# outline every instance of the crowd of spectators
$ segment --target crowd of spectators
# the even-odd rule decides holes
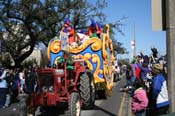
[[[157,116],[162,115],[168,113],[168,111],[170,103],[168,95],[167,80],[167,63],[164,57],[158,57],[158,53],[156,48],[152,48],[153,55],[149,57],[141,52],[138,56],[134,57],[130,64],[127,66],[126,77],[127,82],[123,89],[122,90],[129,92],[129,94],[132,98],[131,109],[132,109],[132,113],[136,116]]]
[[[1,65],[0,66],[0,108],[6,108],[10,106],[10,105],[14,103],[19,102],[18,95],[21,94],[25,93],[30,94],[34,92],[36,88],[36,68],[38,68],[34,65],[31,65],[28,69],[20,68],[10,69]]]

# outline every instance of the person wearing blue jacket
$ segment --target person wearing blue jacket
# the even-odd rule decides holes
[[[152,100],[154,104],[153,112],[152,115],[154,116],[158,116],[164,114],[166,114],[169,108],[170,102],[168,96],[167,82],[166,79],[163,74],[163,64],[156,63],[158,64],[153,64],[152,69],[153,80],[152,89]]]

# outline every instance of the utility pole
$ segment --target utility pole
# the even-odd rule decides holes
[[[134,24],[134,51],[133,55],[136,56],[136,41],[135,28],[135,21]]]
[[[170,107],[170,113],[175,112],[175,0],[166,0],[166,37],[167,35],[166,40],[167,53],[168,69],[168,87],[170,102],[171,102]]]

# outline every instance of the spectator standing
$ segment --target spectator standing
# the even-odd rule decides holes
[[[142,63],[144,64],[138,64],[138,66],[141,70],[140,73],[140,77],[145,81],[147,81],[147,76],[151,71],[152,70],[148,68],[148,64],[146,63]]]
[[[17,97],[19,93],[20,84],[19,86],[20,82],[19,75],[19,70],[17,69],[16,70],[15,69],[13,73],[12,77],[13,75],[12,80],[12,86],[11,84],[12,90],[12,102],[17,102],[18,100],[17,101]]]
[[[139,79],[141,75],[140,76],[141,69],[139,68],[139,64],[141,67],[142,63],[142,57],[138,55],[136,61],[136,63],[132,62],[133,64],[132,65],[134,68],[134,72],[136,79]]]
[[[120,72],[120,67],[119,67],[117,58],[115,58],[114,63],[114,82],[115,82],[121,79]]]
[[[24,70],[21,69],[19,73],[20,85],[20,93],[23,93],[24,91],[25,79],[25,75]]]
[[[12,89],[11,90],[12,79],[13,75],[12,77],[11,72],[10,70],[7,70],[6,75],[7,89],[6,97],[6,101],[4,106],[7,107],[10,105],[11,101]]]
[[[126,71],[126,85],[123,87],[127,87],[129,85],[129,81],[132,75],[131,74],[131,67],[129,66],[127,66]]]
[[[132,109],[132,113],[136,116],[145,116],[146,114],[146,109],[148,105],[148,98],[146,92],[146,90],[144,88],[144,83],[142,79],[137,79],[136,83],[135,84],[135,89],[134,94],[132,98],[132,102],[131,105]]]
[[[6,74],[8,70],[9,69],[4,69],[2,72],[1,76],[0,77],[0,108],[6,107],[3,105],[5,105],[6,99],[7,85],[6,79],[4,78],[6,78]]]
[[[29,69],[26,76],[25,80],[26,88],[26,93],[30,94],[34,92],[36,83],[36,73],[33,69],[33,71]]]
[[[163,65],[158,63],[157,64],[153,64],[152,69],[153,80],[152,89],[152,97],[151,101],[150,101],[153,107],[151,109],[151,115],[156,116],[162,115],[167,113],[168,109],[170,104],[168,96],[167,83],[167,82],[163,74],[162,73],[163,69]]]
[[[120,88],[120,91],[127,91],[128,92],[130,96],[133,96],[134,87],[133,86],[135,83],[136,77],[135,79],[134,69],[131,64],[128,64],[126,70],[126,86],[125,84],[124,88]]]

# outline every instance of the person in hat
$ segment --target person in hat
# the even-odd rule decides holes
[[[98,37],[97,33],[98,29],[98,26],[96,22],[92,19],[91,18],[91,23],[88,29],[88,34],[90,37],[90,38],[94,37]]]
[[[166,79],[163,74],[163,65],[158,63],[152,65],[152,73],[153,77],[152,88],[151,100],[150,101],[152,105],[150,106],[152,106],[151,110],[153,110],[149,113],[151,113],[151,116],[153,115],[154,116],[158,116],[164,114],[166,114],[168,110],[170,103],[168,96],[167,82]]]
[[[96,22],[97,26],[97,34],[101,39],[101,36],[103,32],[103,28],[101,23],[100,22]]]
[[[70,18],[66,18],[64,21],[64,25],[62,29],[62,32],[66,33],[68,35],[69,41],[69,45],[73,45],[71,44],[74,43],[76,41],[74,36],[75,32],[75,31],[72,25],[70,20],[68,19]]]
[[[71,20],[70,22],[69,18],[65,18],[67,19],[64,19],[64,25],[62,29],[63,32],[67,33],[71,32],[73,27],[72,28]]]

